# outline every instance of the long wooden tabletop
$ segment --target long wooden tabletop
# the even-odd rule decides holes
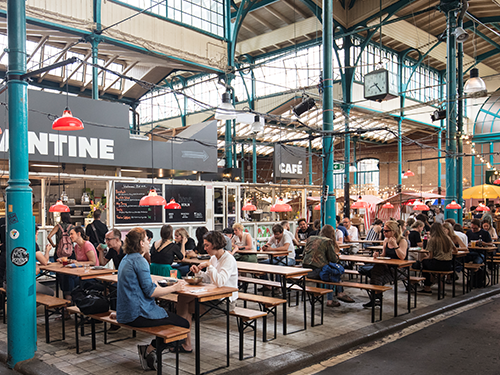
[[[55,262],[49,264],[45,266],[40,266],[39,268],[44,271],[53,272],[64,274],[77,276],[83,279],[95,278],[97,276],[111,274],[117,271],[116,270],[104,268],[95,270],[90,266],[87,270],[84,266],[72,267],[63,266],[60,262]]]
[[[412,260],[390,259],[382,259],[364,256],[356,255],[344,255],[340,254],[339,259],[345,261],[360,262],[376,264],[383,264],[391,266],[406,267],[416,262]]]
[[[239,271],[258,272],[264,272],[287,277],[296,276],[302,276],[307,274],[312,271],[310,269],[302,268],[286,266],[274,265],[257,263],[245,262],[237,262],[238,269]]]
[[[261,250],[238,250],[237,253],[242,254],[249,254],[266,255],[271,256],[269,255],[276,256],[285,256],[287,255],[291,252],[287,250],[265,250],[267,251]]]

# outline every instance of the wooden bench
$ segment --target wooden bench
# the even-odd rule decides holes
[[[277,308],[278,306],[287,302],[285,299],[276,298],[254,294],[238,292],[238,300],[244,301],[244,307],[247,308],[247,302],[251,302],[258,303],[261,309],[261,310],[274,317],[274,336],[271,340],[267,338],[267,316],[263,316],[263,342],[267,342],[276,339],[277,335]]]
[[[65,313],[66,309],[71,302],[71,301],[56,297],[39,293],[36,293],[36,304],[39,306],[44,306],[45,326],[46,343],[50,343],[50,337],[49,320],[50,316],[55,314],[60,315],[62,324],[62,340],[65,340]]]
[[[387,291],[392,289],[391,287],[378,285],[352,282],[347,281],[333,282],[319,280],[306,278],[306,281],[311,282],[318,284],[323,284],[335,286],[341,286],[345,288],[348,287],[361,289],[367,291],[369,295],[372,302],[372,311],[371,322],[374,323],[375,321],[375,294],[381,294],[383,297],[383,293]],[[380,311],[379,320],[382,320],[382,311],[383,299],[381,296],[380,303]]]
[[[232,311],[230,313],[231,316],[235,316],[237,320],[239,336],[239,360],[247,359],[252,357],[243,358],[244,346],[244,331],[248,328],[252,329],[254,334],[254,338],[253,357],[257,356],[256,355],[257,327],[257,320],[261,317],[265,319],[267,316],[267,312],[260,311],[244,308],[237,307]]]
[[[109,311],[104,313],[85,315],[75,305],[67,308],[68,313],[75,315],[75,329],[76,351],[78,355],[79,353],[78,326],[79,328],[78,318],[91,318],[92,340],[92,350],[96,350],[95,320],[104,322],[104,332],[106,337],[106,324],[116,325],[129,330],[140,332],[155,336],[156,340],[157,370],[158,375],[162,375],[162,351],[166,348],[166,344],[176,342],[176,345],[179,345],[179,341],[187,338],[188,333],[190,332],[190,328],[184,328],[172,325],[165,325],[153,327],[134,327],[119,323],[109,315],[114,311]],[[179,373],[179,351],[176,351],[176,375]]]
[[[484,264],[466,263],[465,262],[464,267],[462,274],[463,278],[462,279],[463,284],[462,288],[463,290],[463,294],[465,294],[465,292],[470,292],[472,289],[472,278],[473,274],[477,272],[480,268],[484,266]]]
[[[323,324],[324,318],[324,296],[334,290],[317,287],[306,286],[305,291],[307,293],[309,301],[311,305],[311,325],[316,327],[315,320],[315,306],[318,302],[321,307],[321,323],[317,325]],[[257,294],[256,286],[258,285],[267,286],[271,288],[272,292],[272,297],[274,297],[274,288],[281,288],[282,286],[280,282],[254,278],[244,277],[239,276],[238,281],[240,282],[249,283],[253,283],[255,288],[255,294]],[[302,288],[297,285],[287,284],[287,288],[292,291],[301,292]],[[291,299],[285,296],[285,298],[288,302],[290,307]],[[299,299],[297,295],[297,306]]]
[[[453,276],[454,275],[454,271],[445,271],[425,270],[420,271],[423,273],[429,273],[437,277],[438,283],[438,300],[444,298],[445,293],[445,289],[444,285],[445,285],[444,281],[446,276],[449,275]]]

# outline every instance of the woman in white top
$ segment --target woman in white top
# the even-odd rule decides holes
[[[482,223],[482,229],[483,229],[489,233],[493,241],[497,241],[498,240],[498,236],[496,231],[494,227],[491,225],[489,221],[485,220],[483,220]]]
[[[252,250],[252,238],[249,232],[244,232],[244,228],[242,224],[237,223],[233,225],[234,234],[232,238],[233,248],[231,254],[233,254],[236,260],[240,261],[252,262],[257,263],[257,258],[256,254],[238,254],[238,250]]]
[[[215,231],[210,231],[204,235],[204,248],[211,257],[210,260],[192,266],[191,269],[197,276],[203,276],[203,282],[215,284],[218,288],[224,286],[238,288],[238,271],[236,261],[230,252],[224,250],[226,243],[224,236],[220,233]],[[177,306],[177,313],[182,317],[188,320],[191,327],[192,317],[194,311],[195,301],[194,297],[182,295],[179,295]],[[180,353],[190,353],[192,349],[190,332],[184,343],[179,348]],[[238,296],[238,292],[236,290],[229,299],[230,301],[230,311],[234,310]]]

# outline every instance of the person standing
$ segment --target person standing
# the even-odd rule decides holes
[[[94,246],[96,249],[100,244],[104,243],[105,236],[108,231],[107,227],[100,219],[102,213],[100,209],[95,210],[93,215],[94,219],[92,223],[86,226],[85,233],[89,240]]]

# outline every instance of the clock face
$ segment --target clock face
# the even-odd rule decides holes
[[[365,98],[369,98],[387,94],[388,90],[387,73],[384,69],[380,71],[376,71],[365,75],[364,80],[364,94]]]

